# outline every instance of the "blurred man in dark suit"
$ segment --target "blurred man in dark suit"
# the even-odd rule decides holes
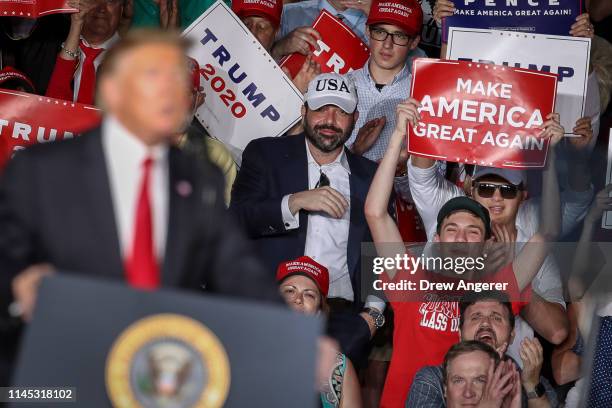
[[[171,146],[173,134],[184,124],[189,110],[189,79],[184,42],[174,35],[155,31],[134,32],[129,34],[109,51],[99,72],[98,95],[106,113],[101,127],[72,140],[36,146],[17,155],[7,168],[0,186],[0,299],[0,310],[5,310],[11,301],[11,311],[29,320],[41,278],[56,271],[80,273],[103,278],[123,280],[134,287],[149,290],[164,286],[231,294],[273,300],[279,299],[273,274],[264,272],[247,243],[224,211],[223,177],[216,168],[184,153]]]

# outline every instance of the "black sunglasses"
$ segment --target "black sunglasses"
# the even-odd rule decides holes
[[[479,196],[485,198],[492,198],[496,191],[498,188],[503,199],[512,199],[516,198],[519,191],[519,189],[517,186],[510,184],[498,184],[483,182],[475,182],[474,184],[477,190]]]

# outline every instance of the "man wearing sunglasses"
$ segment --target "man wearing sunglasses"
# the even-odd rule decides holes
[[[411,157],[408,163],[408,176],[412,197],[421,216],[429,239],[435,235],[436,215],[441,206],[453,197],[468,194],[489,210],[493,232],[497,241],[516,242],[518,251],[534,235],[540,222],[539,211],[540,204],[538,199],[527,199],[526,175],[523,171],[482,167],[476,167],[471,185],[464,191],[443,177],[433,160],[419,157]],[[562,285],[557,267],[551,257],[547,257],[532,283],[534,295],[530,304],[524,308],[516,323],[516,340],[509,348],[508,354],[520,361],[518,346],[523,338],[532,336],[534,330],[551,343],[559,344],[567,337],[568,326]],[[568,143],[573,151],[568,164],[573,170],[568,173],[567,184],[570,188],[562,192],[561,197],[562,218],[560,227],[561,237],[571,231],[584,217],[593,194],[588,175],[580,169],[585,168],[580,142],[575,144]]]

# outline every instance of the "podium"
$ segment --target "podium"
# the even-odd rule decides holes
[[[45,279],[40,288],[33,320],[27,328],[22,344],[13,383],[15,387],[64,389],[70,387],[77,401],[71,402],[47,399],[42,402],[21,402],[10,405],[16,407],[157,407],[172,408],[195,407],[314,407],[318,397],[314,391],[316,340],[323,327],[319,319],[299,315],[281,306],[250,302],[213,295],[173,290],[138,291],[118,283],[95,280],[59,273],[53,277]]]

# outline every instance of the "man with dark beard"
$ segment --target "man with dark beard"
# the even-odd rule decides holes
[[[349,137],[358,118],[356,89],[352,81],[335,73],[318,75],[309,85],[302,110],[304,133],[276,138],[263,138],[252,141],[246,148],[242,157],[242,165],[233,188],[230,208],[235,214],[259,250],[260,255],[272,274],[279,263],[307,255],[329,269],[330,281],[328,300],[331,312],[330,334],[340,342],[343,351],[358,365],[363,358],[370,335],[385,322],[380,312],[384,307],[384,302],[361,292],[361,242],[372,242],[363,211],[365,198],[376,169],[374,162],[351,153],[344,145]]]

